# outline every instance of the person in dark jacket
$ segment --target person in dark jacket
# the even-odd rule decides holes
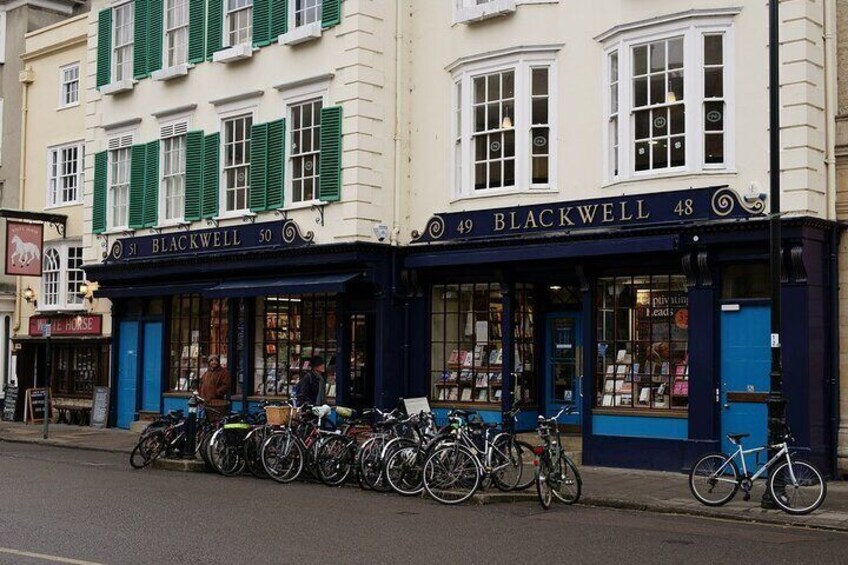
[[[209,368],[201,377],[198,389],[198,393],[205,401],[224,400],[230,390],[231,383],[229,374],[226,369],[221,366],[219,357],[216,355],[210,355],[208,359]]]
[[[326,392],[325,363],[322,357],[316,356],[310,360],[310,370],[300,378],[297,388],[296,401],[299,406],[307,404],[314,406],[320,406],[326,403]]]

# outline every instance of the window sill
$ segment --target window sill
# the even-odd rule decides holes
[[[128,79],[115,82],[100,87],[101,94],[106,95],[112,95],[133,90],[134,87],[137,81]]]
[[[84,201],[79,201],[65,202],[65,203],[50,205],[44,207],[44,210],[53,210],[73,207],[82,205]]]
[[[80,102],[75,102],[77,103],[66,104],[68,105],[62,105],[56,108],[56,111],[61,111],[73,108],[77,108],[80,107]]]
[[[282,212],[287,212],[308,209],[315,207],[325,206],[329,203],[322,200],[314,200],[306,201],[294,203],[283,207],[278,210]]]
[[[688,410],[684,408],[617,408],[597,407],[592,410],[592,415],[606,415],[623,416],[646,417],[653,417],[674,418],[683,419],[688,418]]]
[[[248,209],[244,210],[234,211],[225,212],[216,216],[211,219],[216,222],[221,221],[234,220],[239,219],[244,220],[250,218],[254,218],[258,215]]]
[[[183,220],[165,220],[160,222],[156,225],[149,229],[156,230],[174,228],[185,228],[191,225],[191,222]]]
[[[109,236],[112,235],[119,235],[130,236],[134,234],[136,230],[135,229],[126,227],[127,228],[110,228],[97,235]]]
[[[531,189],[488,189],[472,194],[465,194],[454,198],[448,203],[453,204],[465,201],[469,201],[481,199],[494,198],[506,196],[517,196],[524,195],[543,196],[548,197],[552,195],[558,194],[558,191],[552,188],[535,188]]]
[[[84,305],[67,306],[46,306],[42,308],[40,307],[35,310],[35,314],[41,316],[46,316],[52,314],[77,314],[86,312]]]
[[[292,46],[318,39],[321,37],[323,29],[320,21],[298,27],[278,37],[278,44]]]
[[[686,170],[652,174],[641,174],[625,178],[621,178],[606,182],[600,186],[604,189],[627,184],[668,179],[691,177],[725,175],[734,175],[737,173],[736,169],[729,168],[717,169],[710,169],[708,168],[696,171],[684,171]]]
[[[213,54],[213,62],[223,63],[226,64],[250,58],[253,56],[254,51],[258,51],[249,43],[245,43],[219,50]]]
[[[151,74],[151,78],[156,81],[165,81],[181,77],[186,76],[193,65],[186,64],[182,64],[154,71]]]
[[[516,12],[516,0],[493,0],[487,3],[475,6],[457,8],[456,14],[455,23],[460,23],[469,24],[483,21],[492,18],[505,16]]]

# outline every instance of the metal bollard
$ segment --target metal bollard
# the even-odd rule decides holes
[[[194,459],[196,446],[196,435],[197,413],[198,402],[196,392],[188,399],[188,415],[185,427],[186,438],[184,443],[183,454],[183,459]]]

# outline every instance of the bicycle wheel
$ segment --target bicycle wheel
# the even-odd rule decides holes
[[[559,460],[558,470],[555,468],[553,473],[548,475],[548,481],[552,488],[553,495],[562,503],[570,505],[576,503],[580,498],[582,491],[582,478],[578,470],[572,461],[562,453]]]
[[[317,454],[317,466],[319,479],[328,486],[338,486],[345,482],[353,468],[355,443],[340,436],[329,436],[321,442]]]
[[[534,447],[527,442],[520,440],[516,440],[515,443],[521,455],[522,468],[520,480],[513,490],[516,491],[523,491],[535,485],[536,475],[536,469]]]
[[[133,468],[138,469],[148,466],[165,451],[166,443],[164,433],[160,432],[154,432],[146,435],[142,437],[132,451],[130,458],[130,463]]]
[[[212,464],[219,473],[224,476],[234,476],[240,474],[244,469],[246,464],[241,452],[240,438],[234,437],[223,428],[216,431],[211,438],[209,451]]]
[[[493,473],[492,474],[492,480],[495,486],[500,490],[506,492],[513,491],[520,481],[523,470],[522,455],[520,450],[517,445],[513,436],[506,434],[502,434],[497,437],[493,443],[492,460]]]
[[[384,473],[388,484],[393,491],[405,496],[419,495],[424,489],[422,473],[423,461],[423,451],[416,445],[409,445],[393,450],[386,460]]]
[[[357,465],[359,472],[360,486],[365,489],[369,489],[381,492],[388,492],[391,488],[386,482],[383,470],[382,452],[386,444],[385,437],[373,437],[364,443],[359,450],[357,457]]]
[[[261,450],[261,459],[264,469],[273,480],[280,483],[289,483],[299,477],[303,469],[304,461],[303,453],[300,444],[289,431],[285,430],[271,434],[265,441]]]
[[[444,445],[432,451],[425,461],[423,469],[423,483],[426,491],[431,497],[444,504],[459,504],[471,498],[479,488],[482,474],[482,469],[478,460],[468,449],[457,444]]]
[[[540,459],[535,477],[538,497],[541,505],[545,511],[551,507],[553,496],[553,489],[548,480],[549,475],[553,472],[552,465],[547,454],[544,454]]]
[[[265,434],[263,427],[251,431],[245,439],[244,444],[244,457],[248,469],[253,476],[261,479],[265,479],[269,477],[263,466],[261,456],[261,449],[264,442]]]
[[[689,475],[689,487],[692,494],[698,501],[707,506],[721,506],[733,499],[739,489],[739,471],[735,462],[726,455],[721,453],[713,453],[703,456],[692,468]]]
[[[217,472],[211,461],[209,453],[209,448],[211,441],[212,435],[214,435],[214,430],[207,430],[203,435],[201,441],[198,446],[198,450],[205,467],[208,472]]]
[[[790,463],[785,462],[777,466],[770,475],[768,482],[768,487],[775,502],[784,512],[795,515],[803,515],[811,513],[822,504],[826,496],[826,483],[818,469],[810,463],[800,460],[795,460]]]

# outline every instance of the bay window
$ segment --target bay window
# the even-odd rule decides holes
[[[491,193],[506,189],[548,189],[554,187],[553,174],[555,153],[553,143],[555,137],[553,111],[555,96],[552,63],[546,60],[521,60],[511,63],[506,61],[499,69],[476,72],[473,68],[456,74],[454,84],[455,108],[454,133],[454,174],[457,194],[467,196]]]
[[[727,87],[728,40],[730,24],[722,26],[688,26],[679,30],[669,29],[649,39],[625,37],[607,52],[605,66],[606,176],[608,183],[665,173],[688,173],[706,170],[730,170],[734,166],[728,135],[730,120]]]
[[[66,243],[62,242],[45,246],[43,254],[43,274],[41,284],[41,298],[39,304],[40,308],[46,310],[53,310],[80,309],[83,305],[83,299],[79,292],[79,287],[85,280],[85,275],[82,268],[83,260],[83,248],[77,243]]]

